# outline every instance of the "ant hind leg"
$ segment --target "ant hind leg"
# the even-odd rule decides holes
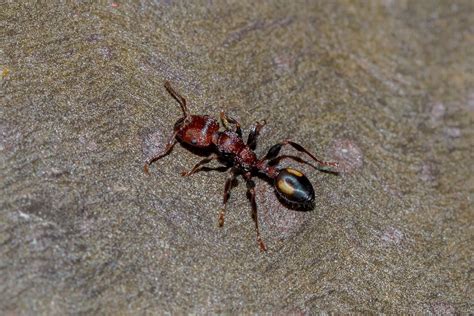
[[[282,147],[286,145],[290,145],[291,146],[298,151],[306,154],[309,156],[321,166],[338,167],[338,163],[337,162],[333,162],[323,161],[317,158],[311,153],[302,146],[297,143],[294,142],[289,140],[285,140],[285,141],[279,143],[271,147],[267,153],[260,161],[276,159],[279,154]]]
[[[257,237],[257,242],[259,245],[260,251],[266,251],[267,249],[260,235],[259,227],[258,222],[258,216],[256,200],[255,195],[256,197],[255,188],[255,182],[249,178],[246,178],[247,184],[247,193],[250,200],[252,211],[252,218],[255,224],[255,226]]]

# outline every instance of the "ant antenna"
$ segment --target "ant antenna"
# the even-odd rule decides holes
[[[183,112],[184,117],[189,117],[190,115],[189,111],[186,105],[186,101],[184,97],[183,97],[177,92],[173,89],[169,81],[166,81],[164,85],[164,86],[168,92],[180,105]]]

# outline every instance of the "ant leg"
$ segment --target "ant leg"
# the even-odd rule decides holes
[[[213,160],[217,159],[220,157],[216,154],[212,154],[206,158],[203,159],[194,166],[190,171],[186,172],[182,172],[181,175],[186,177],[191,175],[195,173],[200,170],[202,166],[212,161]]]
[[[259,245],[260,249],[260,251],[266,251],[267,249],[264,243],[261,238],[259,230],[258,220],[257,207],[255,196],[256,196],[255,189],[255,182],[248,177],[248,179],[246,176],[247,186],[247,193],[251,203],[252,211],[252,219],[254,220],[255,224],[256,231],[257,237],[257,241]]]
[[[306,164],[313,167],[313,168],[317,169],[315,166],[303,159],[297,156],[289,155],[283,155],[279,156],[270,160],[269,163],[269,164],[274,165],[285,159],[291,159],[296,161],[300,163]]]
[[[149,158],[145,161],[144,168],[144,172],[149,175],[149,167],[151,163],[162,158],[168,154],[176,143],[176,136],[178,132],[179,131],[175,131],[171,136],[169,139],[165,149],[163,153],[161,153]]]
[[[173,89],[169,81],[166,81],[164,85],[164,86],[168,92],[180,105],[183,112],[184,117],[189,117],[190,115],[189,111],[186,105],[186,101],[184,97],[183,97],[177,92]]]
[[[262,123],[258,122],[256,122],[256,124],[250,133],[249,133],[247,141],[247,145],[253,150],[255,150],[256,146],[256,142],[259,135],[261,129],[266,125],[266,121],[264,120],[263,119]]]
[[[232,190],[232,183],[234,180],[236,176],[236,169],[232,168],[229,173],[225,183],[224,193],[223,200],[223,206],[219,214],[219,218],[218,223],[219,227],[222,227],[224,223],[224,219],[226,208],[226,204],[228,200],[230,193],[231,188]]]
[[[271,160],[277,157],[281,149],[284,145],[289,145],[291,146],[298,151],[306,154],[309,156],[319,164],[323,166],[328,166],[337,167],[339,163],[335,162],[329,162],[323,161],[317,158],[303,147],[297,143],[294,142],[289,140],[286,140],[282,142],[275,145],[271,147],[267,153],[261,160],[262,161],[267,160]]]
[[[226,130],[231,130],[231,129],[228,123],[233,124],[236,126],[236,130],[235,132],[239,135],[237,136],[242,137],[242,133],[240,123],[236,120],[226,115],[224,111],[221,111],[220,114],[221,121],[223,125]]]

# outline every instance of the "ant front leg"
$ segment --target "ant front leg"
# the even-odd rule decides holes
[[[144,166],[144,172],[149,175],[149,167],[151,163],[155,161],[160,159],[169,154],[173,147],[176,143],[176,136],[178,132],[179,131],[175,131],[171,136],[168,141],[165,149],[164,152],[151,157],[146,160]]]
[[[261,129],[266,125],[266,121],[264,120],[263,119],[262,123],[258,122],[256,122],[256,124],[249,134],[248,137],[247,141],[247,145],[253,150],[255,150],[256,146],[256,142],[259,135]]]
[[[298,151],[306,154],[316,161],[319,165],[333,167],[337,167],[339,163],[335,162],[331,162],[323,161],[317,158],[303,147],[297,143],[294,142],[289,140],[286,140],[282,142],[275,145],[271,147],[267,153],[261,160],[261,161],[268,160],[272,160],[278,157],[278,155],[280,152],[281,148],[285,145],[289,145],[291,146]]]
[[[181,175],[186,177],[191,175],[195,173],[200,170],[202,166],[210,162],[219,158],[220,157],[216,154],[212,154],[208,157],[203,159],[194,166],[190,171],[186,172],[182,172]]]
[[[232,168],[229,173],[225,183],[224,193],[223,200],[223,206],[219,214],[219,218],[218,223],[219,227],[222,227],[224,224],[224,218],[226,209],[226,205],[232,188],[232,184],[236,176],[236,169]]]
[[[236,130],[235,132],[239,135],[237,136],[242,137],[242,133],[240,123],[236,120],[226,115],[224,111],[221,111],[220,114],[221,121],[223,125],[226,130],[231,130],[229,123],[232,124],[234,124],[236,128]]]
[[[247,194],[250,200],[252,211],[252,219],[254,220],[256,231],[257,237],[257,241],[262,252],[267,250],[267,249],[264,243],[261,238],[259,229],[258,220],[258,216],[256,200],[255,195],[256,197],[255,188],[255,183],[252,179],[251,181],[251,176],[246,176],[247,186]]]
[[[149,175],[149,167],[151,163],[162,158],[168,154],[176,143],[176,135],[181,131],[177,129],[171,136],[168,141],[165,149],[163,153],[161,153],[149,158],[145,161],[144,168],[144,172]],[[174,90],[169,81],[166,81],[164,86],[168,93],[179,103],[183,113],[183,120],[189,119],[191,116],[187,107],[185,98],[180,95],[179,93]]]

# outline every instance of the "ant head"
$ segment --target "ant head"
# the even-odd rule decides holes
[[[305,208],[313,204],[315,196],[314,190],[312,185],[308,178],[301,172],[297,170],[290,168],[286,168],[281,170],[280,170],[274,181],[274,186],[277,193],[280,198],[288,204],[303,207]]]
[[[177,132],[176,137],[183,142],[189,145],[200,148],[204,148],[209,146],[213,143],[213,139],[214,135],[219,129],[219,125],[217,120],[206,115],[190,115],[180,118],[175,124],[173,129]]]
[[[174,128],[177,139],[189,145],[200,148],[204,148],[211,145],[215,134],[219,128],[218,122],[214,119],[206,115],[191,115],[187,107],[185,98],[181,96],[178,92],[174,90],[170,83],[166,81],[164,86],[168,92],[179,104],[184,115],[175,123]]]

